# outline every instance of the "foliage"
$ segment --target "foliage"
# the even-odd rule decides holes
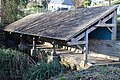
[[[116,0],[113,4],[120,4],[120,0]]]
[[[48,2],[49,4],[50,0],[42,0],[42,4],[45,9],[48,7]]]
[[[24,8],[25,15],[31,14],[34,13],[40,13],[47,12],[47,8],[48,6],[49,0],[41,0],[41,4],[37,3],[36,1],[32,1],[28,3],[27,4],[25,10]]]
[[[118,15],[117,18],[117,29],[118,27],[117,31],[120,32],[120,15]]]
[[[45,80],[51,78],[53,76],[59,75],[58,74],[63,72],[64,68],[57,62],[54,61],[49,63],[43,62],[36,63],[38,64],[36,65],[31,68],[24,74],[23,79],[26,80]]]
[[[83,7],[83,4],[84,0],[72,0],[74,4],[75,8],[82,7]]]
[[[22,7],[23,9],[23,4],[24,4],[23,0],[2,0],[3,10],[4,21],[2,22],[6,23],[10,23],[15,21],[21,18],[22,18],[23,14]]]
[[[26,56],[23,55],[23,53],[10,49],[8,49],[0,48],[0,79],[1,77],[6,79],[7,80],[11,80],[11,76],[15,76],[17,79],[17,76],[22,76],[23,72],[28,68],[31,66],[33,66],[27,62],[29,62]],[[3,80],[2,78],[1,80]]]
[[[91,0],[84,0],[84,7],[90,6],[91,2]]]

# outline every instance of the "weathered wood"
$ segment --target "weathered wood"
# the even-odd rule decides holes
[[[35,37],[33,37],[33,46],[31,50],[31,56],[35,56],[36,52],[36,46],[35,41]]]
[[[66,44],[71,45],[75,45],[86,44],[86,41],[77,41],[75,42],[69,42]]]
[[[88,34],[94,30],[98,28],[97,27],[93,27],[95,26],[91,27],[92,28],[88,29]]]
[[[53,52],[52,56],[56,56],[56,52],[55,41],[53,41],[52,45],[53,43]]]
[[[77,46],[80,50],[84,52],[84,50],[81,46],[77,45]]]
[[[116,24],[112,24],[102,23],[98,23],[98,24],[94,26],[99,27],[115,27]]]
[[[111,19],[114,15],[113,13],[111,14],[102,20],[103,24],[104,23]]]
[[[113,33],[112,34],[112,40],[116,40],[116,35],[117,27],[116,23],[117,25],[117,11],[115,9],[114,13],[114,17],[112,19],[112,23],[115,24],[113,28],[112,29]]]
[[[85,38],[86,44],[84,46],[84,64],[86,65],[88,61],[88,30],[86,30],[85,34]]]
[[[111,27],[107,27],[108,30],[112,33],[114,32],[109,28]]]
[[[35,42],[35,37],[33,37],[33,49],[37,48],[36,47]]]
[[[85,32],[82,33],[82,34],[77,37],[76,38],[77,41],[81,39],[85,36]],[[95,26],[92,27],[88,29],[88,33],[89,33],[96,29],[98,27],[93,27]]]
[[[77,37],[76,38],[77,41],[84,37],[85,36],[85,32],[84,32]]]
[[[53,39],[55,39],[69,41],[73,38],[80,34],[84,31],[89,28],[97,22],[107,16],[116,9],[117,9],[117,6],[110,6],[108,7],[104,7],[88,8],[83,8],[75,10],[64,11],[60,12],[49,13],[43,14],[33,14],[26,17],[5,27],[4,28],[5,31],[19,33],[24,34],[38,36]]]

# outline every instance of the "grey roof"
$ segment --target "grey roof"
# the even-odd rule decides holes
[[[70,38],[75,36],[81,32],[95,23],[104,17],[109,14],[116,9],[117,9],[117,6],[108,6],[106,7],[97,7],[87,8],[83,8],[75,10],[63,11],[59,12],[55,12],[43,14],[32,14],[9,25],[4,28],[5,31],[14,32],[24,34],[33,35],[43,37],[55,39],[64,40],[69,40]]]
[[[72,1],[73,0],[51,0],[50,3],[51,4],[57,4],[70,5],[74,5]]]

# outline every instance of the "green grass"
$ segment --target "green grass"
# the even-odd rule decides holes
[[[8,49],[0,48],[0,78],[3,76],[8,79],[5,80],[12,80],[11,77],[12,76],[17,76],[15,77],[20,76],[21,76],[22,79],[22,74],[23,74],[25,70],[31,66],[32,66],[32,65],[28,63],[28,59],[26,59],[26,55],[23,55],[23,53],[10,49]],[[3,80],[2,78],[1,80]]]
[[[59,74],[59,73],[63,73],[64,69],[59,63],[54,61],[54,62],[47,63],[45,62],[41,62],[35,65],[26,72],[23,77],[23,80],[46,80],[50,78]]]

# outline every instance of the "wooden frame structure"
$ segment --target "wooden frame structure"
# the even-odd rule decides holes
[[[68,45],[79,45],[84,45],[84,63],[87,64],[88,60],[88,51],[89,53],[88,48],[88,41],[89,43],[88,39],[89,33],[93,31],[99,27],[106,27],[112,34],[112,40],[116,40],[116,34],[117,24],[116,26],[117,20],[116,21],[117,17],[117,11],[116,10],[110,14],[105,18],[103,18],[103,19],[98,21],[98,23],[90,28],[87,29],[81,34],[75,38],[73,38],[71,42],[68,42]],[[112,23],[111,24],[109,23],[110,24],[105,23],[109,20],[112,19]],[[84,38],[84,41],[80,39]],[[79,46],[80,50],[82,48]]]
[[[109,39],[114,40],[116,40],[116,33],[117,25],[116,27],[117,19],[116,21],[117,15],[117,7],[119,7],[115,5],[115,6],[100,7],[94,8],[87,8],[70,11],[56,12],[47,14],[39,15],[31,15],[24,18],[23,19],[13,23],[9,25],[4,28],[4,31],[16,33],[30,35],[39,37],[47,39],[47,41],[49,40],[52,42],[57,42],[56,44],[62,44],[63,42],[67,44],[66,45],[70,46],[74,46],[74,45],[78,47],[78,48],[84,52],[84,63],[87,64],[88,60],[88,53],[89,35],[97,29],[100,28],[105,28],[110,32],[111,38]],[[35,48],[35,41],[33,38],[33,51]],[[54,46],[54,53],[55,51],[55,45]],[[82,44],[85,47],[81,47]],[[84,11],[83,12],[83,13],[80,12]],[[28,20],[31,19],[31,21]],[[90,11],[89,13],[87,12]],[[26,21],[28,22],[23,22]],[[103,36],[105,36],[104,34]],[[29,24],[26,24],[27,23]],[[17,24],[19,25],[16,25]]]

